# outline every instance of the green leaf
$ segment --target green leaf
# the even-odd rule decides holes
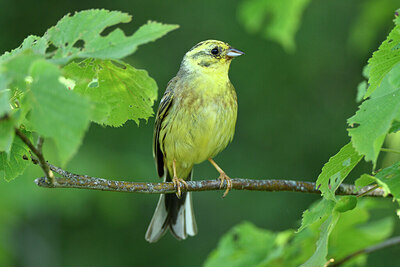
[[[75,82],[62,76],[60,65],[78,57],[112,58],[117,59],[133,53],[138,46],[155,40],[178,27],[177,25],[167,25],[155,22],[149,22],[138,29],[134,34],[127,36],[118,28],[107,33],[108,27],[131,21],[131,15],[117,11],[97,10],[87,10],[73,14],[73,16],[67,15],[45,33],[44,37],[30,36],[25,39],[20,47],[0,56],[0,120],[4,114],[8,114],[8,118],[0,122],[0,151],[10,152],[14,136],[14,128],[23,124],[23,128],[35,132],[44,137],[52,139],[57,147],[62,164],[66,163],[76,152],[89,125],[90,119],[101,124],[116,126],[122,125],[126,120],[131,119],[139,123],[139,119],[146,119],[153,114],[152,106],[157,96],[157,87],[155,81],[147,75],[146,71],[136,69],[127,64],[108,61],[93,61],[85,68],[92,73],[77,73],[83,69],[82,63],[71,75],[76,76],[78,84],[74,89]],[[10,89],[6,96],[2,95],[5,89]],[[47,51],[51,43],[51,51]],[[91,77],[87,82],[87,75]],[[87,85],[90,89],[86,90]]]
[[[375,182],[383,189],[386,195],[391,194],[395,200],[396,200],[400,203],[400,162],[398,162],[378,172],[375,176],[371,176],[364,173],[356,182],[356,187],[360,188],[361,187],[368,185]]]
[[[80,144],[84,134],[89,125],[90,111],[90,104],[88,100],[67,89],[67,87],[60,83],[59,80],[61,73],[57,66],[44,60],[38,60],[32,64],[30,73],[32,77],[31,92],[25,100],[30,102],[32,106],[30,117],[30,121],[34,130],[42,136],[52,138],[57,146],[61,162],[64,164],[70,159],[77,150]]]
[[[326,220],[321,226],[320,236],[316,244],[316,249],[314,253],[305,263],[300,266],[303,267],[308,267],[323,266],[325,265],[327,261],[326,257],[328,253],[328,244],[329,236],[336,224],[339,219],[340,215],[338,212],[333,212]]]
[[[286,245],[289,239],[293,234],[292,230],[285,231],[278,234],[276,234],[270,231],[257,228],[251,223],[246,222],[236,226],[221,238],[217,249],[212,252],[207,259],[204,266],[208,267],[215,266],[256,266],[263,262],[268,262],[270,259],[266,256],[272,257],[281,256],[277,249]]]
[[[1,64],[22,53],[29,51],[35,54],[44,55],[46,50],[48,46],[47,40],[37,36],[31,35],[24,39],[24,40],[20,47],[19,47],[15,49],[10,52],[6,52],[2,55],[0,57],[0,64]]]
[[[118,28],[104,36],[104,31],[109,27],[121,23],[127,23],[131,21],[131,15],[118,11],[110,11],[102,9],[94,9],[77,12],[72,16],[68,14],[61,19],[56,25],[52,27],[41,37],[31,35],[26,38],[20,47],[10,52],[4,53],[0,58],[0,64],[5,62],[26,51],[31,51],[35,54],[44,56],[59,64],[64,64],[75,58],[121,59],[135,52],[140,45],[157,40],[171,31],[177,29],[180,25],[172,25],[149,21],[143,25],[132,35],[126,36],[122,30]],[[46,52],[50,43],[54,48],[51,52],[46,54]]]
[[[391,236],[394,230],[394,221],[392,217],[387,217],[376,220],[369,221],[370,213],[368,205],[373,200],[364,198],[359,201],[357,208],[342,214],[339,220],[331,234],[329,240],[329,258],[333,258],[337,261],[357,251],[379,243]],[[363,263],[365,264],[366,258],[366,254],[355,259],[356,262]]]
[[[400,76],[400,64],[398,64],[389,72],[379,86],[374,92],[369,99],[363,102],[354,116],[348,119],[348,124],[354,127],[348,129],[349,134],[352,138],[352,142],[355,148],[360,154],[365,155],[365,159],[373,162],[375,165],[386,135],[390,130],[394,121],[400,120],[400,87],[396,85],[396,77]]]
[[[7,79],[5,75],[2,71],[2,66],[0,62],[0,91],[2,91],[8,89],[8,85],[9,81]]]
[[[9,154],[11,147],[14,137],[14,122],[11,118],[9,119],[0,120],[0,152],[3,151]]]
[[[352,143],[348,143],[348,144],[341,148],[337,154],[330,158],[328,162],[324,166],[321,173],[318,177],[316,184],[322,194],[324,198],[334,201],[336,201],[335,192],[339,186],[348,175],[353,168],[358,164],[362,157],[355,150],[352,145]]]
[[[274,40],[281,44],[287,52],[292,52],[295,50],[295,44],[294,37],[299,27],[302,14],[304,10],[310,1],[311,0],[283,0],[279,1],[271,0],[245,0],[238,6],[238,18],[248,32],[253,33],[261,32],[263,37],[269,39]]]
[[[303,215],[301,227],[297,230],[297,233],[300,232],[311,225],[317,222],[318,221],[323,221],[325,220],[327,216],[331,214],[335,206],[335,202],[324,198],[324,199],[315,203],[308,209],[303,212]]]
[[[362,176],[355,181],[355,184],[357,191],[364,187],[369,185],[375,182],[375,177],[372,176],[367,174],[363,174]]]
[[[337,202],[334,210],[339,212],[342,213],[349,211],[355,208],[357,204],[357,197],[355,196],[341,196]]]
[[[9,104],[10,94],[10,90],[6,89],[1,90],[0,88],[0,145],[0,151],[4,151],[7,153],[11,152],[10,151],[14,135],[14,123],[10,116],[8,115],[11,111],[10,102]]]
[[[27,160],[23,160],[22,155],[29,155],[29,150],[27,146],[22,142],[20,138],[15,138],[13,143],[9,155],[5,152],[0,152],[0,179],[5,179],[6,181],[10,181],[23,173],[29,163]],[[22,131],[29,139],[30,137],[30,132]]]
[[[112,109],[111,106],[106,103],[98,102],[94,102],[92,101],[91,115],[90,116],[91,120],[101,125],[105,125],[112,126],[112,122],[111,124],[110,119]]]
[[[368,81],[369,85],[370,85],[364,97],[365,99],[372,94],[377,88],[381,83],[384,78],[391,70],[394,66],[400,62],[400,24],[398,18],[395,22],[395,26],[389,34],[387,38],[380,46],[377,51],[374,52],[372,56],[368,61],[370,68],[370,77]]]
[[[79,63],[72,62],[64,68],[64,75],[68,78],[74,80],[76,83],[74,91],[82,95],[89,97],[93,102],[97,103],[97,108],[103,108],[103,111],[96,109],[97,119],[92,116],[92,120],[98,123],[113,126],[120,126],[130,119],[134,120],[139,125],[139,119],[147,119],[153,115],[153,111],[152,106],[157,97],[157,83],[143,70],[138,70],[126,63],[98,60],[85,60]],[[99,116],[99,112],[104,115]]]
[[[58,22],[57,25],[49,29],[46,33],[44,37],[54,45],[57,49],[53,58],[59,63],[63,64],[74,58],[88,58],[113,59],[119,59],[135,52],[138,46],[155,40],[163,36],[169,32],[179,27],[178,25],[170,25],[153,22],[149,22],[141,27],[132,36],[126,36],[121,29],[117,28],[105,36],[101,35],[106,28],[121,23],[127,23],[131,21],[131,16],[126,13],[101,9],[93,9],[75,13],[73,16],[67,15]]]
[[[0,89],[0,119],[11,111],[10,102],[9,104],[10,94],[10,90],[6,89]]]
[[[400,205],[400,162],[397,162],[391,166],[384,169],[379,172],[375,175],[375,179],[378,184],[382,187],[385,192],[385,194],[389,194],[393,195],[393,197]]]
[[[27,90],[27,78],[29,75],[29,71],[31,66],[35,61],[39,60],[43,60],[41,56],[34,54],[31,50],[27,50],[20,53],[11,58],[7,61],[0,65],[1,69],[0,69],[8,79],[9,87],[14,94],[16,90],[25,91]]]
[[[310,212],[315,214],[314,219],[309,220],[307,225],[302,231],[295,234],[289,229],[279,232],[260,229],[247,222],[237,225],[221,238],[218,247],[208,256],[205,266],[272,266],[276,267],[297,266],[306,263],[302,266],[324,266],[328,259],[340,260],[345,256],[372,245],[381,242],[392,234],[394,227],[393,218],[389,217],[378,220],[369,221],[370,215],[370,209],[382,208],[381,203],[369,198],[361,198],[356,208],[343,213],[333,210],[335,202],[324,199],[315,203],[309,208]],[[367,255],[362,255],[355,258],[352,262],[359,263],[365,263]],[[319,212],[323,219],[317,216]]]

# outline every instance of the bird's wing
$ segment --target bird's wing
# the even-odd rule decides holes
[[[156,117],[154,130],[153,145],[153,152],[156,163],[157,171],[160,178],[164,176],[164,156],[161,149],[162,144],[160,142],[159,137],[161,128],[163,121],[168,114],[169,110],[172,105],[173,99],[173,89],[177,80],[177,76],[169,81],[167,88],[160,102]]]

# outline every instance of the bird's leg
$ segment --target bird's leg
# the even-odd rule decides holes
[[[177,191],[176,194],[179,199],[181,198],[181,193],[180,182],[181,184],[182,182],[187,190],[188,186],[185,180],[182,179],[177,177],[176,170],[176,161],[174,158],[173,163],[173,177],[172,181]]]
[[[213,165],[220,174],[219,179],[221,180],[220,187],[221,188],[223,188],[224,181],[226,180],[227,186],[226,190],[223,195],[223,197],[227,197],[226,196],[232,188],[232,181],[230,177],[226,175],[226,174],[216,163],[213,159],[209,158],[210,163]]]

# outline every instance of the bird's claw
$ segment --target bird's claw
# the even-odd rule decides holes
[[[174,177],[172,180],[172,181],[177,192],[176,193],[177,197],[180,199],[182,194],[181,191],[181,183],[185,185],[183,186],[187,189],[188,189],[188,185],[185,180],[184,180],[180,178]]]
[[[232,181],[230,177],[228,176],[224,173],[224,172],[220,174],[219,179],[221,180],[220,185],[220,187],[222,190],[224,183],[225,180],[227,184],[226,189],[226,190],[223,195],[222,198],[225,198],[226,196],[232,188]]]

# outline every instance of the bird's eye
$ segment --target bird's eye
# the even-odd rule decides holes
[[[216,47],[212,49],[211,52],[213,55],[218,55],[219,54],[219,50],[218,47]]]

